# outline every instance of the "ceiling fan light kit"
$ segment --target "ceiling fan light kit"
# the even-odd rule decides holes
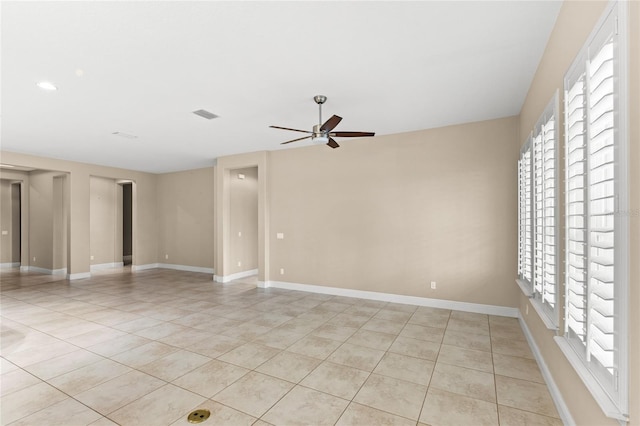
[[[311,143],[321,144],[325,144],[329,142],[329,137],[319,134],[318,135],[314,135],[311,140],[313,142]]]
[[[323,95],[316,95],[313,99],[319,107],[319,123],[313,126],[313,130],[311,131],[295,129],[277,126],[269,126],[272,128],[307,133],[311,135],[291,140],[281,143],[282,144],[286,144],[310,138],[313,144],[325,144],[334,149],[340,146],[332,137],[367,137],[374,136],[375,132],[355,132],[351,131],[345,132],[331,132],[340,122],[342,118],[336,115],[334,115],[322,124],[322,104],[326,103],[327,97]]]

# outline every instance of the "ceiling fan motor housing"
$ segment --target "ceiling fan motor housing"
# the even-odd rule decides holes
[[[317,143],[326,144],[329,140],[329,133],[328,131],[324,131],[320,129],[321,125],[319,124],[313,126],[313,132],[312,141],[313,143]]]

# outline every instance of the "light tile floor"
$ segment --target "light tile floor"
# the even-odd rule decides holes
[[[208,408],[212,414],[204,425],[517,425],[522,424],[561,425],[559,416],[517,320],[502,317],[285,290],[256,288],[255,277],[226,284],[212,283],[210,275],[166,270],[152,270],[140,272],[105,272],[87,279],[70,282],[55,276],[10,271],[1,273],[1,379],[0,421],[1,425],[187,425],[186,415],[195,408]]]

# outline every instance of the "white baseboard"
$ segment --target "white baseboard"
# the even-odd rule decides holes
[[[10,262],[6,263],[0,263],[0,269],[8,269],[20,267],[20,262]]]
[[[154,263],[152,264],[136,265],[132,265],[131,270],[133,271],[131,272],[136,272],[150,269],[154,269],[159,267],[159,265],[158,263]]]
[[[203,273],[214,274],[214,269],[212,268],[192,266],[187,265],[169,264],[160,263],[157,267],[160,268],[176,270]]]
[[[51,275],[54,273],[54,270],[33,266],[28,266],[22,267],[21,265],[20,270],[20,272],[33,272]]]
[[[214,282],[224,283],[258,274],[258,269],[253,269],[228,275],[224,276],[220,276],[214,275]]]
[[[340,288],[285,282],[276,281],[269,281],[265,282],[259,282],[258,286],[262,288],[272,287],[300,291],[372,300],[437,308],[447,309],[501,316],[512,317],[518,317],[518,309],[509,307],[498,306],[429,298],[368,291]]]
[[[93,271],[105,270],[108,269],[121,268],[125,265],[124,264],[123,262],[109,262],[111,263],[95,264],[90,266],[90,270]]]
[[[51,275],[66,275],[67,273],[67,268],[54,269],[50,269],[33,266],[20,266],[20,272],[34,272],[46,274]]]
[[[541,353],[529,329],[520,312],[519,313],[518,317],[522,329],[529,345],[536,360],[548,388],[557,410],[564,425],[573,426],[575,423],[565,402]]]
[[[75,273],[67,274],[67,278],[70,280],[74,280],[81,279],[89,278],[91,277],[91,273],[89,272],[83,272],[81,273]]]

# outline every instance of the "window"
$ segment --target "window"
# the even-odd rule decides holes
[[[565,213],[566,252],[565,283],[565,334],[556,340],[607,416],[626,421],[627,405],[627,345],[626,338],[627,316],[627,287],[628,225],[625,215],[618,213],[627,210],[627,170],[625,57],[626,47],[624,1],[613,4],[566,75],[565,80],[565,181],[566,190]]]
[[[540,117],[533,133],[522,148],[518,166],[519,189],[518,222],[518,284],[526,295],[533,298],[533,306],[550,329],[557,329],[558,315],[556,299],[558,270],[557,252],[558,242],[557,222],[558,218],[557,197],[558,180],[557,171],[557,133],[556,129],[558,105],[558,95],[556,94]]]
[[[558,217],[557,200],[557,145],[556,118],[558,99],[557,93],[547,107],[536,125],[533,138],[533,183],[534,223],[534,245],[533,304],[548,328],[557,329],[558,318],[556,301],[558,269],[557,254],[558,241],[557,224]]]
[[[533,267],[533,216],[531,190],[532,168],[531,143],[531,138],[529,138],[521,150],[520,158],[518,162],[518,195],[519,199],[518,206],[518,277],[517,282],[528,297],[533,293],[531,288]]]

